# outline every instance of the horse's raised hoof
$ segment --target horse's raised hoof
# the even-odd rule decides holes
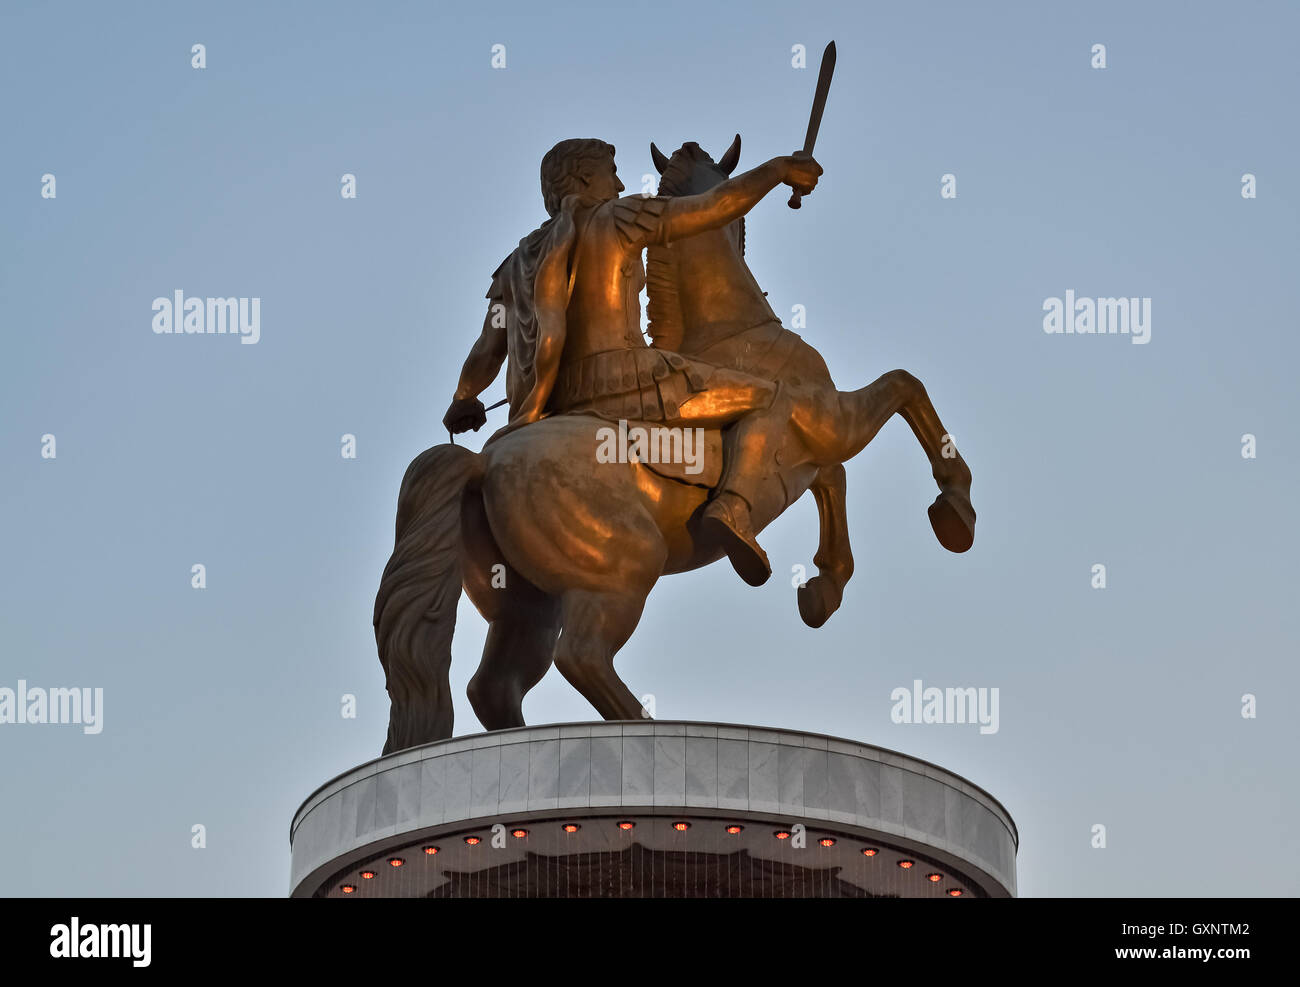
[[[737,574],[748,584],[755,587],[763,585],[771,576],[771,567],[766,554],[754,537],[748,523],[748,517],[736,517],[724,500],[714,500],[705,509],[699,525],[699,537],[703,544],[724,551]]]
[[[973,543],[976,514],[966,493],[955,489],[949,489],[941,492],[928,510],[929,518],[937,539],[944,548],[955,553],[963,553],[970,549]]]
[[[815,628],[822,626],[826,621],[839,607],[842,601],[842,588],[831,578],[819,574],[798,587],[797,594],[798,606],[801,617],[808,626]]]

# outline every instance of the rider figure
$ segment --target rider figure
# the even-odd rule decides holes
[[[483,426],[487,415],[477,396],[493,382],[506,358],[510,419],[503,432],[554,414],[575,411],[672,427],[727,428],[723,471],[717,489],[703,511],[697,538],[726,552],[738,574],[753,586],[769,578],[771,568],[755,537],[749,516],[758,482],[771,471],[771,437],[789,421],[791,396],[780,396],[778,384],[647,345],[640,327],[640,293],[645,281],[641,249],[725,226],[742,216],[778,184],[785,183],[807,195],[823,169],[807,154],[775,158],[700,195],[667,197],[640,195],[618,197],[625,187],[617,177],[612,146],[594,139],[560,141],[543,159],[540,180],[549,220],[526,237],[494,273],[483,330],[466,360],[444,424],[453,434]]]

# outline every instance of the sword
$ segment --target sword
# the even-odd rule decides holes
[[[822,57],[818,79],[803,150],[804,154],[811,155],[816,141],[836,60],[836,43],[832,40],[826,47]],[[788,202],[790,208],[798,210],[801,206],[801,192],[794,190]]]

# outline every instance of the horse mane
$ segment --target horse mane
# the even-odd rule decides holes
[[[648,299],[647,313],[649,320],[648,331],[655,347],[676,351],[684,338],[685,328],[680,296],[677,289],[677,268],[675,251],[669,246],[650,246],[647,251],[646,280]],[[682,194],[689,176],[687,160],[712,159],[694,142],[689,142],[669,158],[669,163],[661,175],[658,190],[660,196],[676,196]],[[741,216],[739,236],[741,256],[745,254],[745,219]]]
[[[654,345],[659,348],[674,351],[678,349],[683,338],[685,329],[680,297],[677,290],[675,256],[670,247],[652,246],[647,249],[646,286],[648,297],[647,313],[649,320],[647,330]]]

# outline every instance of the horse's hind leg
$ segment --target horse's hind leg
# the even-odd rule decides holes
[[[528,599],[511,598],[490,621],[480,665],[468,685],[467,693],[476,715],[486,730],[495,730],[523,726],[522,701],[527,692],[536,685],[550,668],[560,627],[559,605],[556,599],[532,589]]]
[[[541,680],[549,668],[559,630],[559,599],[540,590],[507,562],[493,536],[480,495],[467,496],[462,506],[464,555],[463,578],[467,594],[489,624],[481,662],[466,691],[478,719],[487,731],[524,725],[521,703],[526,693]]]
[[[641,703],[616,674],[613,665],[615,655],[632,633],[640,619],[645,600],[645,593],[575,589],[564,592],[562,599],[563,630],[554,655],[555,665],[568,681],[587,699],[605,720],[635,720],[643,717]]]
[[[854,564],[848,536],[846,506],[846,473],[842,464],[834,464],[820,469],[810,488],[816,501],[820,523],[820,540],[814,561],[818,568],[818,574],[798,588],[798,605],[802,620],[811,627],[819,627],[840,607],[844,587],[852,575]]]

